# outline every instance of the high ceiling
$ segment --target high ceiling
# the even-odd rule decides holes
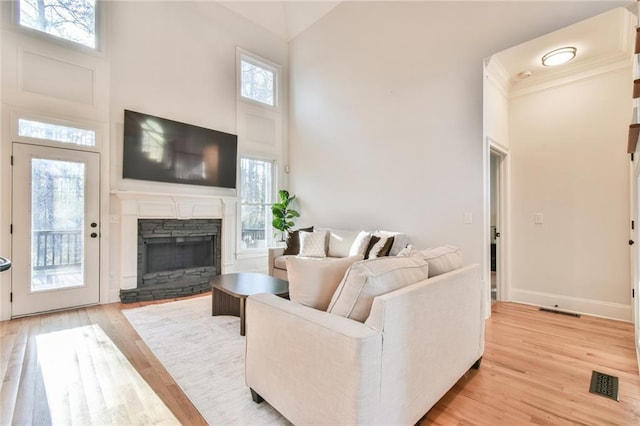
[[[221,1],[219,3],[279,36],[286,41],[290,41],[338,5],[341,1],[277,1],[263,0],[261,1]]]
[[[621,60],[625,55],[629,55],[632,38],[634,22],[631,13],[620,7],[600,15],[503,51],[493,57],[505,75],[502,77],[514,88],[523,88],[579,70]],[[239,0],[219,1],[219,3],[275,34],[288,42],[304,31],[332,10],[343,1],[358,1],[354,0],[331,1],[327,0],[287,0],[283,1],[261,0],[247,1]],[[577,57],[568,64],[558,67],[543,67],[540,58],[546,53],[554,49],[571,45],[577,48]],[[531,75],[526,78],[522,78],[523,73]]]

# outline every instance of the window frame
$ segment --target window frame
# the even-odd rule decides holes
[[[14,142],[22,142],[37,145],[68,149],[101,153],[102,149],[102,126],[89,122],[81,120],[69,120],[36,114],[16,110],[11,112],[11,137]],[[34,121],[46,124],[64,126],[78,129],[91,131],[95,133],[95,145],[81,145],[70,142],[66,142],[50,139],[38,138],[27,136],[21,136],[19,133],[19,119]]]
[[[273,246],[275,242],[274,233],[268,231],[274,231],[271,223],[265,223],[265,247],[257,248],[243,248],[242,231],[243,227],[242,222],[242,218],[243,206],[272,206],[276,201],[276,189],[278,186],[278,163],[276,159],[269,157],[263,157],[245,154],[240,154],[238,171],[239,175],[239,184],[237,188],[239,208],[238,210],[237,245],[237,252],[239,257],[261,256],[267,252],[268,248]],[[266,203],[262,204],[256,203],[244,203],[242,191],[242,161],[245,159],[255,161],[259,161],[267,163],[271,163],[271,186],[270,190],[271,194],[271,203]]]
[[[12,26],[21,32],[43,41],[54,43],[64,47],[69,48],[87,53],[102,53],[104,49],[103,30],[104,26],[104,4],[103,0],[96,0],[95,5],[95,18],[94,16],[95,27],[94,31],[95,35],[95,47],[88,46],[78,42],[61,37],[20,24],[20,4],[21,0],[11,0],[11,16]]]
[[[237,48],[236,63],[236,92],[238,100],[257,106],[271,110],[280,111],[281,107],[280,97],[281,75],[281,67],[277,64],[250,52],[240,48]],[[249,98],[242,95],[242,74],[241,70],[243,61],[253,65],[273,72],[274,78],[274,86],[273,91],[274,105],[270,105],[266,103]]]

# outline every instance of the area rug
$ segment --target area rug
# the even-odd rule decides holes
[[[147,345],[210,425],[285,425],[289,423],[278,412],[265,402],[257,404],[252,401],[249,389],[246,385],[244,373],[245,337],[239,336],[239,318],[228,316],[211,316],[211,296],[206,296],[185,300],[124,310],[123,313]]]

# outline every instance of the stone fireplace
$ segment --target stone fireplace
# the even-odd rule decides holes
[[[181,297],[210,291],[210,278],[224,272],[233,261],[233,242],[229,237],[233,232],[235,221],[235,201],[222,198],[152,194],[129,192],[115,192],[118,202],[119,214],[116,221],[112,218],[112,224],[116,223],[119,237],[117,256],[119,260],[119,299],[124,303]]]
[[[208,291],[208,279],[220,273],[221,254],[220,239],[221,219],[190,219],[186,220],[170,219],[138,219],[138,266],[137,285],[138,289],[161,286],[160,290],[169,286],[171,290],[169,297],[173,297],[178,288],[189,288],[181,292],[199,293],[198,288],[200,283],[204,282]]]

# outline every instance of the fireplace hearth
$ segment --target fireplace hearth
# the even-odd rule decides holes
[[[126,303],[181,297],[210,291],[209,279],[221,273],[221,229],[222,221],[218,219],[138,219],[138,249],[137,288],[120,291],[121,302]]]

